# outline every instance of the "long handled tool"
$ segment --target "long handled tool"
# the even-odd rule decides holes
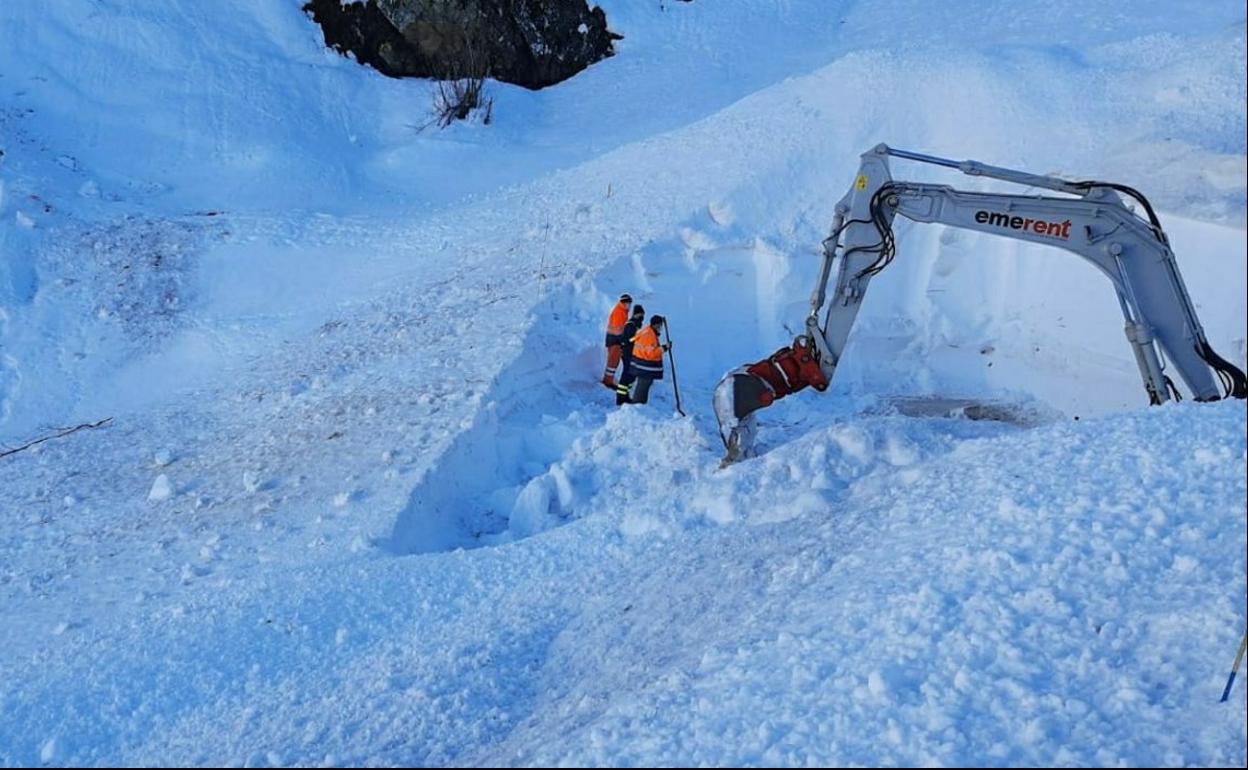
[[[663,325],[664,333],[667,346],[667,352],[672,370],[672,380],[674,391],[677,411],[682,417],[687,416],[682,407],[677,379],[676,367],[673,354],[669,329],[669,325],[666,321]]]

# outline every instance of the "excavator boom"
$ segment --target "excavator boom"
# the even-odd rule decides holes
[[[834,377],[871,279],[892,262],[895,252],[892,224],[897,215],[918,222],[943,224],[1061,248],[1085,258],[1110,280],[1125,318],[1125,329],[1151,405],[1179,397],[1178,388],[1167,375],[1163,360],[1169,360],[1197,401],[1248,397],[1244,373],[1214,352],[1201,326],[1165,234],[1150,204],[1140,193],[1123,185],[1094,181],[1071,181],[967,161],[955,161],[879,145],[861,156],[860,169],[849,192],[836,206],[831,235],[825,240],[823,260],[806,323],[806,337],[824,374],[824,385]],[[894,181],[888,164],[891,157],[945,166],[973,176],[981,176],[1064,194],[1069,197],[960,191],[948,186]],[[754,404],[732,404],[728,387],[719,388],[716,397],[716,411],[730,460],[749,455]],[[1124,203],[1123,195],[1133,198],[1145,209],[1148,219],[1140,218]],[[736,392],[747,392],[738,369]]]

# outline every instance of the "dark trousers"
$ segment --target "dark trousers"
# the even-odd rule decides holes
[[[616,402],[617,406],[622,405],[631,401],[630,391],[632,383],[637,379],[631,368],[629,357],[625,356],[623,363],[623,371],[616,388],[617,399]]]
[[[636,380],[631,397],[632,403],[646,404],[648,401],[648,395],[654,379],[644,375],[637,375]]]

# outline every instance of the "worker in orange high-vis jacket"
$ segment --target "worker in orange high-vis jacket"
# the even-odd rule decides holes
[[[637,334],[644,328],[646,323],[644,306],[634,303],[631,318],[625,326],[623,336],[621,364],[622,369],[616,389],[616,405],[621,405],[629,401],[630,386],[636,378],[631,366],[634,343],[633,341]]]
[[[633,301],[629,294],[623,293],[610,314],[606,329],[605,344],[607,351],[607,360],[602,379],[603,385],[609,388],[616,388],[616,372],[621,360],[624,328],[629,319],[629,311]]]
[[[629,369],[630,376],[635,378],[631,393],[619,394],[626,396],[622,403],[635,403],[644,404],[648,402],[648,396],[653,380],[663,379],[663,353],[670,349],[669,345],[661,344],[659,335],[666,320],[661,315],[654,315],[648,325],[632,338],[633,346]]]

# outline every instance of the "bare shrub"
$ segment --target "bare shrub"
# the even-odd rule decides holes
[[[486,94],[485,83],[490,74],[489,60],[482,45],[474,38],[466,38],[458,51],[443,58],[439,68],[443,74],[433,92],[433,122],[443,129],[456,121],[468,120],[475,112],[479,114],[484,125],[488,125],[492,122],[493,97]]]
[[[443,129],[455,121],[468,119],[474,111],[481,110],[482,122],[487,125],[492,121],[493,98],[484,94],[484,78],[464,78],[447,81],[440,81],[434,92],[434,121]]]

